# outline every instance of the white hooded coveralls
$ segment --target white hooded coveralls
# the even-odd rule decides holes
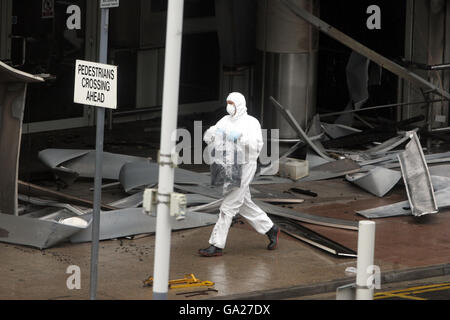
[[[225,248],[228,232],[234,216],[240,213],[259,234],[266,234],[273,227],[273,223],[264,211],[260,208],[252,201],[249,186],[253,179],[257,168],[257,160],[264,144],[262,137],[261,127],[259,121],[255,118],[247,114],[246,101],[244,96],[239,93],[232,93],[228,96],[227,101],[233,101],[236,107],[236,113],[233,115],[227,115],[220,120],[216,125],[208,129],[204,136],[204,140],[208,145],[213,141],[216,130],[221,128],[227,135],[233,131],[242,134],[238,141],[244,149],[246,154],[245,160],[242,165],[242,171],[241,184],[240,188],[233,190],[225,196],[220,209],[219,218],[212,232],[209,243],[221,249]]]

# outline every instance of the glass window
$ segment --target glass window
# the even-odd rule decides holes
[[[24,122],[28,123],[78,117],[83,117],[83,107],[73,103],[74,72],[75,60],[85,58],[85,0],[62,1],[24,0],[13,0],[13,14],[15,22],[12,27],[13,40],[12,45],[12,62],[19,69],[34,74],[50,74],[53,78],[44,84],[34,84],[29,86],[24,117]],[[66,23],[70,15],[66,13],[69,5],[77,5],[81,10],[81,30],[68,30]]]
[[[220,69],[220,58],[217,32],[205,33],[186,35],[183,38],[182,62],[181,67],[180,103],[184,104],[198,102],[218,100],[220,83],[219,75]]]

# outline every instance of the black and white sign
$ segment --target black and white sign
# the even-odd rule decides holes
[[[103,9],[119,7],[119,0],[101,0],[100,3],[100,8]]]
[[[42,3],[42,18],[45,19],[54,18],[54,11],[55,9],[54,0],[43,0]]]
[[[80,60],[76,60],[75,79],[74,102],[79,104],[88,105],[112,109],[117,109],[117,66],[103,64]]]

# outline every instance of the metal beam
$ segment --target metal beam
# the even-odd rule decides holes
[[[410,134],[411,139],[410,143],[406,146],[405,151],[398,155],[398,157],[406,189],[412,212],[414,216],[420,216],[437,213],[438,211],[432,183],[427,164],[421,145],[416,133],[414,132]]]
[[[325,159],[329,161],[334,161],[334,159],[333,159],[328,156],[323,152],[314,144],[301,127],[296,120],[290,111],[281,105],[277,100],[272,97],[270,97],[270,101],[272,102],[274,106],[276,106],[281,113],[297,133],[300,138],[304,141],[320,156]]]
[[[281,0],[282,3],[291,10],[294,14],[310,23],[324,33],[348,47],[354,51],[364,56],[389,71],[395,74],[401,78],[409,81],[420,88],[425,88],[438,94],[445,98],[450,100],[450,93],[438,87],[414,73],[399,65],[358,42],[342,32],[331,26],[322,20],[305,10],[296,5],[291,0]]]
[[[42,197],[49,198],[64,202],[69,204],[82,206],[90,208],[93,206],[93,202],[89,200],[84,199],[73,196],[36,185],[18,180],[17,183],[19,193],[26,196],[31,196],[39,198]],[[106,210],[116,210],[117,208],[111,205],[101,204],[101,209]]]
[[[300,212],[295,210],[272,205],[264,201],[254,200],[255,203],[262,209],[269,214],[311,224],[325,226],[335,228],[358,231],[358,223],[354,221],[350,220],[337,219],[326,217],[305,213]]]
[[[380,109],[387,108],[406,106],[419,105],[424,105],[428,103],[439,102],[443,101],[441,100],[443,99],[434,99],[436,100],[424,101],[411,102],[399,103],[389,104],[370,107],[352,110],[348,110],[336,112],[322,114],[318,114],[321,118],[340,115],[354,113]]]

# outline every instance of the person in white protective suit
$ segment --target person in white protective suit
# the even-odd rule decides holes
[[[270,242],[267,248],[273,250],[277,248],[280,229],[271,220],[264,211],[260,208],[252,201],[249,186],[253,179],[257,168],[257,161],[264,143],[262,137],[261,127],[259,121],[255,118],[247,114],[246,102],[245,98],[242,94],[234,92],[229,95],[227,99],[227,109],[228,115],[224,116],[216,125],[208,129],[204,136],[204,140],[209,146],[218,135],[225,135],[227,140],[236,142],[244,151],[244,155],[242,163],[242,172],[240,188],[235,189],[226,195],[223,200],[220,210],[219,218],[213,230],[209,240],[210,247],[199,250],[199,254],[206,257],[221,256],[226,243],[227,235],[233,219],[238,213],[247,220],[252,227],[260,234],[265,234],[269,237]]]

